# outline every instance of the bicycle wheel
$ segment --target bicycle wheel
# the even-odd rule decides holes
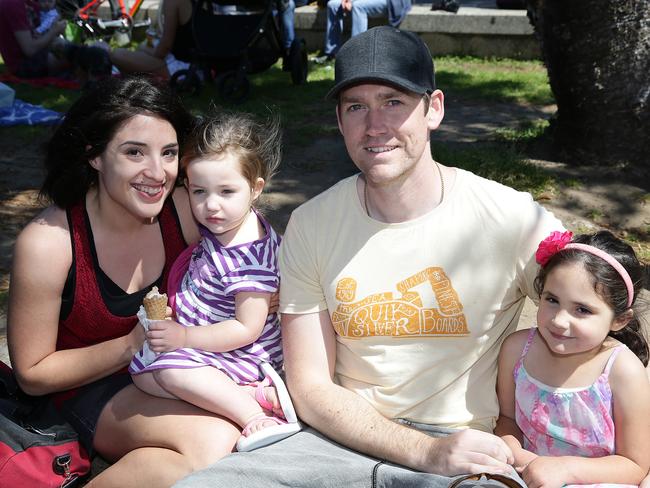
[[[126,10],[122,11],[118,0],[57,0],[57,8],[63,17],[78,28],[81,34],[81,41],[92,40],[103,40],[108,42],[116,32],[127,36],[126,42],[130,41],[133,24],[133,20],[128,11],[130,4],[129,0],[125,1]]]

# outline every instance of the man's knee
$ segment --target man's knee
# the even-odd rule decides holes
[[[337,13],[340,8],[342,3],[341,0],[329,0],[327,3],[327,9],[332,13]]]

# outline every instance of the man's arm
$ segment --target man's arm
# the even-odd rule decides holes
[[[66,21],[62,20],[54,23],[52,27],[41,36],[37,37],[33,37],[32,33],[28,30],[15,31],[14,34],[17,41],[21,49],[25,56],[30,57],[50,45],[53,40],[65,31]]]
[[[500,438],[483,432],[468,429],[444,438],[435,439],[418,431],[396,423],[384,417],[358,395],[334,383],[333,379],[336,355],[336,337],[327,311],[309,314],[282,314],[282,328],[287,381],[299,416],[310,425],[337,442],[360,452],[421,471],[449,476],[485,472],[506,474],[511,472],[512,452]]]

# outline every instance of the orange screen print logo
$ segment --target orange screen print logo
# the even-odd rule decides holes
[[[356,281],[352,278],[343,278],[337,282],[336,295],[339,304],[332,315],[332,323],[337,333],[341,336],[349,338],[358,338],[374,336],[410,337],[417,336],[468,336],[469,332],[463,310],[457,294],[443,269],[438,267],[429,267],[399,282],[396,287],[399,293],[396,298],[392,292],[385,292],[370,295],[360,301],[356,301]],[[427,282],[431,287],[438,304],[438,308],[425,308],[419,293],[412,289]]]

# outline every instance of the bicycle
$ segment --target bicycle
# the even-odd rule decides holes
[[[62,17],[77,26],[83,41],[88,39],[108,41],[116,33],[127,34],[129,42],[134,28],[148,27],[152,24],[149,18],[138,20],[134,20],[144,0],[136,0],[128,7],[126,0],[91,0],[87,3],[82,0],[57,0],[57,8]],[[108,10],[104,5],[106,1],[110,4]]]

